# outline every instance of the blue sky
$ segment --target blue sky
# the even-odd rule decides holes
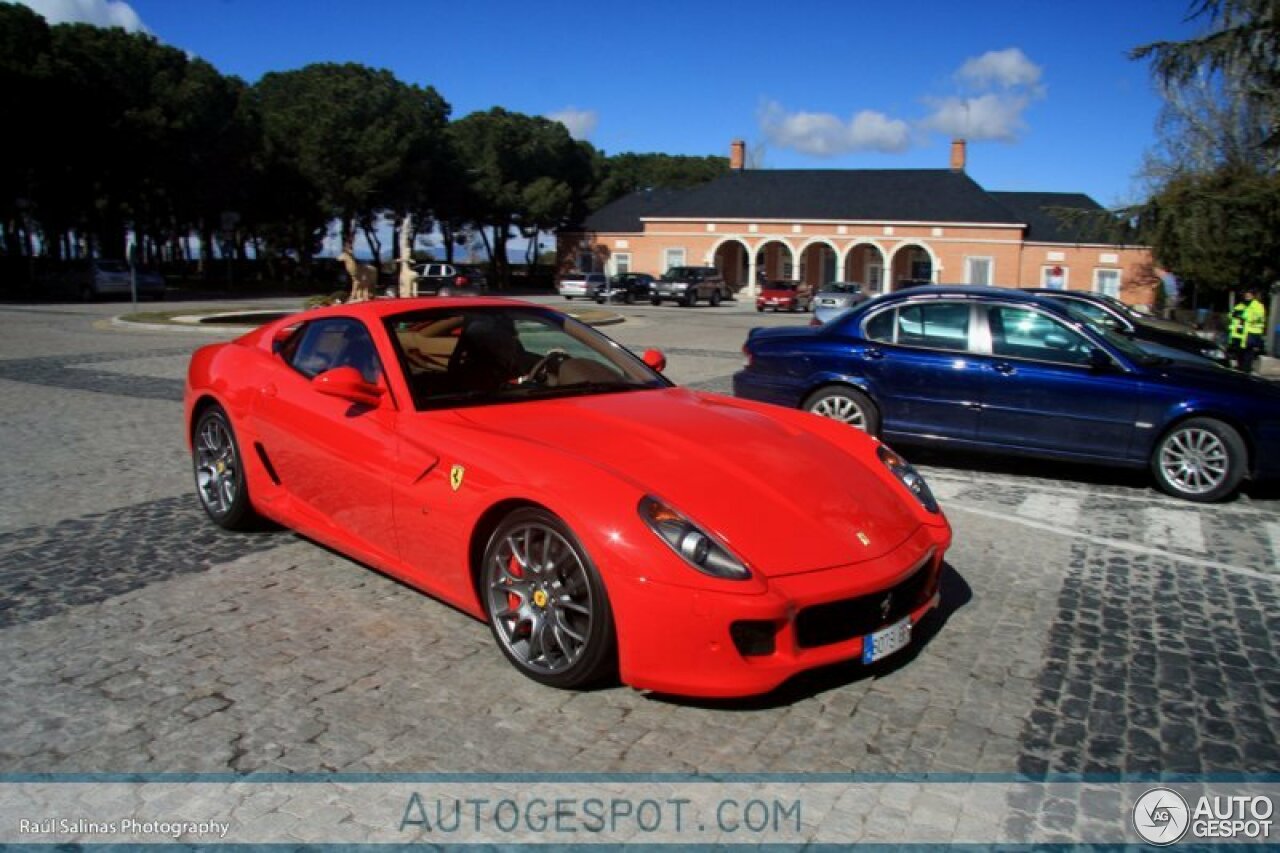
[[[434,86],[452,106],[454,118],[494,106],[558,118],[607,153],[727,154],[731,139],[744,138],[765,168],[946,168],[952,134],[969,137],[968,173],[989,190],[1084,191],[1107,206],[1137,201],[1143,189],[1137,178],[1145,151],[1152,146],[1160,102],[1146,64],[1127,59],[1128,49],[1145,42],[1193,35],[1185,0],[972,0],[966,4],[942,0],[739,2],[539,3],[382,0],[20,0],[53,20],[79,19],[140,28],[245,80],[315,62],[357,62],[389,69],[406,82]]]

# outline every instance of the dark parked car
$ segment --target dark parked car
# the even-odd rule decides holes
[[[1140,344],[1154,344],[1208,359],[1224,365],[1228,364],[1226,353],[1216,342],[1196,336],[1188,326],[1143,315],[1119,300],[1106,295],[1092,292],[1027,288],[1027,292],[1062,302],[1078,315],[1135,339]],[[1171,353],[1161,349],[1160,353],[1177,357],[1177,352]]]
[[[1152,355],[1126,336],[1075,317],[1061,302],[1015,290],[979,287],[942,286],[891,293],[859,305],[822,327],[753,329],[743,347],[748,365],[733,378],[737,396],[800,408],[854,425],[894,442],[918,443],[1137,468],[1149,467],[1162,490],[1189,500],[1212,501],[1230,494],[1245,476],[1257,479],[1280,476],[1280,386],[1207,363],[1178,362]]]
[[[70,290],[86,301],[106,297],[130,298],[133,292],[132,278],[134,274],[126,261],[110,259],[92,259],[71,262],[62,278],[64,288]],[[135,273],[138,298],[164,299],[165,294],[165,280],[161,274],[152,270],[138,268]]]
[[[629,305],[639,301],[649,299],[654,277],[643,273],[624,273],[612,277],[602,283],[594,283],[593,296],[598,303],[602,304],[613,301],[622,301]]]
[[[731,298],[731,292],[717,268],[709,267],[678,266],[671,268],[659,279],[655,282],[650,294],[650,300],[653,305],[658,305],[665,300],[673,300],[686,307],[691,307],[701,300],[707,300],[713,307],[719,305],[723,299]]]
[[[487,290],[487,281],[483,273],[476,269],[443,263],[426,263],[417,268],[417,296],[465,296],[484,295]]]

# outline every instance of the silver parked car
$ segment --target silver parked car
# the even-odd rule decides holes
[[[839,314],[867,300],[870,294],[868,290],[863,284],[854,282],[833,282],[823,286],[813,300],[815,324],[823,324]]]

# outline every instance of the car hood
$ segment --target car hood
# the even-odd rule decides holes
[[[516,417],[511,406],[479,407],[458,412],[464,421],[479,429],[584,459],[600,469],[634,484],[638,492],[662,498],[719,538],[754,569],[769,577],[793,574],[875,559],[896,548],[921,526],[917,510],[905,492],[881,471],[872,441],[857,433],[838,444],[798,425],[801,419],[776,417],[727,397],[675,388],[599,395],[521,404]]]
[[[1176,361],[1172,363],[1146,368],[1154,378],[1172,385],[1208,392],[1239,395],[1250,401],[1265,400],[1280,404],[1280,385],[1254,375],[1249,375],[1208,362],[1202,366],[1188,361]]]

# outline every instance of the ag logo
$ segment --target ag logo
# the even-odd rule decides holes
[[[452,490],[456,492],[461,488],[465,474],[465,470],[463,466],[455,463],[451,468],[449,477]]]
[[[1139,835],[1150,844],[1158,846],[1167,846],[1180,840],[1187,832],[1190,816],[1188,806],[1184,798],[1176,792],[1166,788],[1154,788],[1143,794],[1136,802],[1133,813],[1134,826]]]

